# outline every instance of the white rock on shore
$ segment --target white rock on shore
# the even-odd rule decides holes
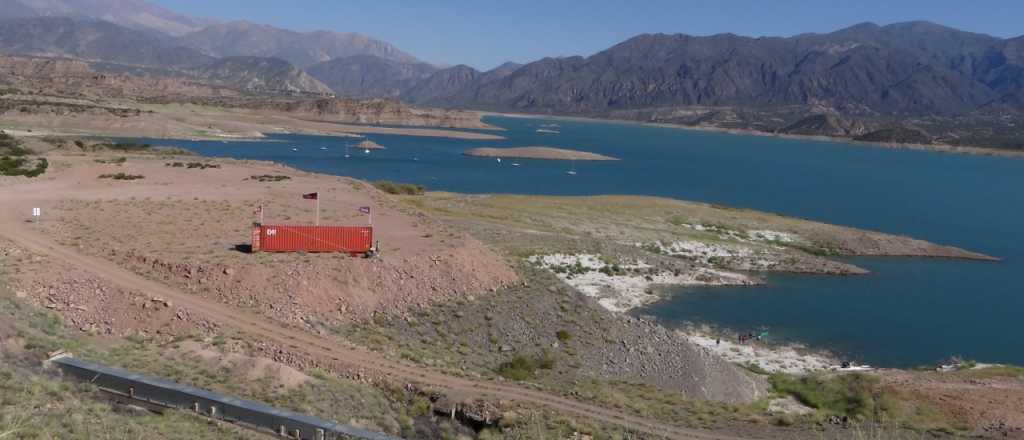
[[[756,365],[770,373],[781,372],[795,374],[804,374],[828,369],[838,362],[823,354],[806,354],[798,352],[799,347],[789,346],[770,346],[753,342],[740,344],[733,340],[722,339],[719,343],[717,338],[693,332],[686,332],[680,331],[689,341],[733,363],[745,365]]]
[[[757,282],[744,275],[704,268],[697,268],[685,273],[651,272],[651,266],[641,260],[628,264],[618,265],[616,271],[597,256],[589,254],[570,255],[565,253],[530,257],[528,261],[541,267],[551,270],[561,279],[584,294],[597,299],[598,303],[612,312],[623,312],[652,303],[660,298],[650,293],[650,287],[657,285],[752,285]]]

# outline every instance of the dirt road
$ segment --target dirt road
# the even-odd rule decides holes
[[[426,368],[389,359],[334,337],[316,335],[284,325],[230,306],[181,291],[143,277],[124,269],[109,261],[85,255],[56,243],[36,230],[25,219],[33,206],[47,206],[74,191],[73,187],[49,184],[26,188],[22,185],[0,189],[0,234],[28,250],[62,260],[92,273],[126,289],[141,291],[153,296],[161,296],[225,326],[257,338],[317,357],[325,357],[352,368],[384,376],[396,382],[415,383],[462,398],[513,401],[529,405],[541,405],[560,412],[622,426],[633,431],[673,439],[718,440],[740,440],[736,437],[671,426],[660,422],[510,384],[454,377]]]

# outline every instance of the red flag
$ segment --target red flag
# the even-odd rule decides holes
[[[303,199],[312,200],[318,200],[318,191],[313,193],[306,194],[302,195]]]
[[[361,213],[366,214],[370,214],[371,212],[371,208],[369,207],[360,207],[359,210]]]

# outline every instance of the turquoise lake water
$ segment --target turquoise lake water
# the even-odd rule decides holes
[[[1024,364],[1024,233],[1024,160],[876,148],[836,143],[726,134],[617,123],[492,117],[486,120],[505,129],[503,141],[473,141],[369,134],[368,138],[388,148],[368,155],[351,148],[351,158],[344,158],[346,143],[353,145],[360,140],[298,135],[271,136],[276,142],[239,142],[173,141],[202,155],[278,161],[305,170],[373,180],[383,179],[423,184],[430,189],[469,193],[512,193],[560,195],[627,194],[654,195],[756,209],[826,222],[905,235],[964,248],[1004,259],[999,263],[897,258],[858,258],[851,261],[872,271],[872,275],[853,277],[770,275],[768,287],[679,289],[670,298],[637,312],[653,316],[668,324],[705,323],[745,332],[767,327],[775,340],[799,341],[874,365],[900,367],[931,364],[954,354],[981,361]],[[616,162],[502,161],[462,156],[462,151],[472,147],[546,145],[587,150],[624,159]],[[559,123],[561,134],[535,133],[542,124]],[[577,176],[565,172],[574,165]]]

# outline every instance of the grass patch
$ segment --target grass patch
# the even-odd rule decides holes
[[[987,366],[979,368],[974,367],[960,370],[957,374],[961,374],[978,379],[1005,378],[1013,378],[1024,379],[1024,368],[1015,366],[1001,365],[995,366]]]
[[[805,405],[832,414],[849,416],[863,419],[879,415],[886,410],[879,394],[879,380],[875,377],[862,374],[849,374],[827,378],[819,375],[797,376],[782,374],[774,374],[769,377],[769,381],[776,392],[792,396]]]
[[[138,175],[128,174],[122,172],[114,174],[103,174],[97,177],[101,179],[123,180],[128,181],[145,179],[145,175]]]
[[[846,416],[855,421],[873,423],[924,432],[954,433],[969,430],[970,426],[964,421],[949,417],[912,390],[899,390],[881,385],[877,377],[866,374],[846,374],[831,376],[820,375],[798,376],[777,373],[769,376],[769,381],[776,393],[792,396],[802,403],[817,410],[820,416]]]
[[[393,182],[389,181],[378,181],[373,183],[374,187],[389,194],[398,195],[423,195],[426,190],[424,186],[420,185]]]

